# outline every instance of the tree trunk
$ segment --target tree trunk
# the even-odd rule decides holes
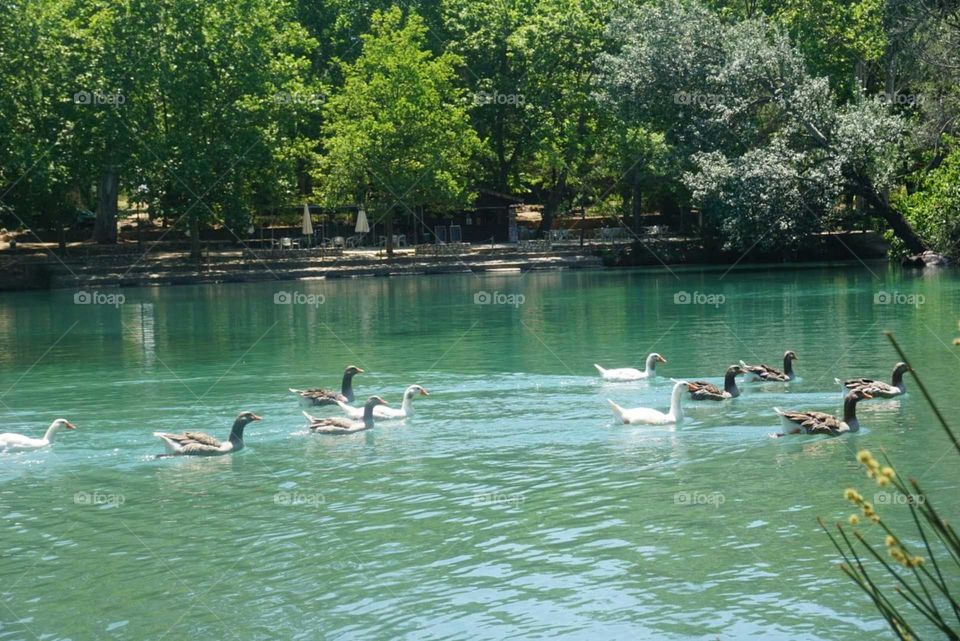
[[[642,219],[642,199],[641,178],[638,170],[635,167],[633,171],[633,177],[631,189],[632,224],[635,235],[639,237],[641,233]]]
[[[385,229],[386,243],[385,241],[386,252],[388,259],[393,259],[393,212],[391,211],[386,214],[384,222],[385,224]]]
[[[543,209],[542,218],[537,234],[541,238],[548,236],[556,213],[559,209],[566,186],[566,171],[563,171],[548,193],[547,200]]]
[[[94,241],[99,244],[113,244],[117,242],[118,181],[115,167],[111,166],[103,169],[100,182],[97,213],[94,230]]]
[[[913,254],[920,254],[928,249],[926,242],[917,234],[902,213],[890,206],[876,189],[868,178],[862,177],[853,177],[853,184],[854,190],[857,195],[861,196],[866,205],[876,214],[882,217],[888,224],[893,232]]]
[[[190,259],[199,263],[201,258],[201,249],[199,235],[199,220],[197,215],[190,215]]]

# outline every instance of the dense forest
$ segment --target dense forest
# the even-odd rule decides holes
[[[706,236],[729,248],[786,248],[815,231],[872,228],[887,233],[898,250],[913,253],[928,249],[956,255],[960,232],[960,4],[947,0],[429,0],[398,5],[372,0],[4,0],[0,13],[0,225],[15,228],[68,226],[80,208],[96,211],[96,242],[116,241],[118,203],[135,204],[193,233],[215,224],[242,230],[257,215],[312,201],[333,208],[359,202],[385,222],[468,206],[480,188],[514,195],[543,206],[543,230],[555,219],[586,208],[635,226],[644,212],[698,209]]]

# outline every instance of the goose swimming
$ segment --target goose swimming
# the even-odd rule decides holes
[[[15,433],[0,433],[0,452],[10,450],[33,450],[42,448],[52,444],[58,431],[64,429],[72,430],[76,429],[75,425],[63,418],[58,418],[50,424],[42,438],[33,438],[23,435]]]
[[[670,410],[666,413],[650,408],[624,408],[607,399],[618,422],[626,424],[648,424],[653,425],[679,423],[684,419],[681,404],[681,396],[688,388],[688,382],[674,380],[675,384],[672,391]]]
[[[377,396],[371,396],[364,405],[362,422],[342,417],[322,418],[315,417],[304,411],[303,415],[308,419],[310,432],[326,434],[349,434],[374,428],[374,408],[380,405],[388,405],[387,401]]]
[[[857,432],[860,426],[856,414],[856,405],[860,400],[873,398],[870,392],[863,388],[858,388],[851,391],[844,399],[844,410],[842,419],[823,412],[811,411],[785,411],[775,407],[774,411],[781,417],[785,432],[773,435],[779,437],[789,434],[823,434],[834,436],[849,432]]]
[[[606,369],[597,364],[593,364],[600,374],[603,380],[608,381],[632,381],[652,378],[656,376],[656,363],[662,363],[666,364],[667,360],[657,353],[652,353],[647,356],[644,371],[633,368],[622,368]]]
[[[764,364],[758,365],[747,365],[744,361],[740,360],[740,365],[747,373],[752,375],[750,381],[777,382],[787,382],[795,380],[796,376],[793,369],[793,361],[799,359],[796,353],[792,350],[787,350],[784,355],[782,371]]]
[[[165,455],[157,455],[157,459],[168,456],[216,456],[223,455],[241,450],[244,446],[243,433],[246,426],[251,422],[260,421],[261,417],[251,412],[241,412],[234,421],[228,440],[223,442],[203,432],[185,432],[178,434],[162,432],[154,432],[154,436],[162,440],[167,451]]]
[[[351,403],[355,400],[352,384],[353,377],[357,374],[364,373],[364,369],[351,365],[345,369],[342,381],[340,392],[319,388],[304,390],[298,390],[290,387],[291,392],[300,396],[302,402],[309,406],[318,406],[333,405],[338,402]]]
[[[892,398],[906,393],[905,384],[903,380],[903,375],[910,370],[910,366],[903,362],[899,362],[894,366],[890,384],[876,380],[864,378],[854,378],[843,380],[836,378],[834,380],[847,389],[867,388],[873,397]]]
[[[736,383],[736,377],[744,372],[743,368],[738,365],[732,365],[725,371],[724,386],[722,390],[716,386],[707,382],[701,381],[697,381],[688,383],[688,389],[692,400],[700,401],[704,400],[719,401],[739,397],[740,391]]]
[[[374,416],[379,419],[403,419],[413,416],[413,400],[417,395],[424,396],[428,396],[429,392],[420,385],[411,385],[405,390],[401,407],[399,409],[389,407],[385,405],[376,405],[374,408]],[[337,402],[338,405],[350,419],[362,419],[365,411],[365,407],[354,407],[342,402]]]

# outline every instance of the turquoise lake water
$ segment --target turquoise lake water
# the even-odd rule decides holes
[[[44,451],[0,455],[0,639],[744,639],[822,640],[892,638],[867,599],[836,567],[838,559],[815,518],[846,519],[843,488],[854,485],[870,498],[876,492],[856,462],[857,449],[886,449],[902,474],[916,476],[947,515],[960,510],[960,467],[909,375],[907,397],[861,404],[861,432],[840,438],[768,438],[780,427],[772,407],[840,412],[841,394],[832,378],[860,375],[886,379],[898,358],[881,331],[892,329],[950,418],[960,414],[958,394],[960,283],[957,272],[905,273],[883,266],[796,270],[547,272],[128,289],[102,292],[92,304],[75,304],[75,292],[4,294],[0,299],[0,430],[38,435],[60,415],[79,426]],[[416,401],[414,419],[349,436],[310,435],[289,387],[337,386],[348,363],[367,370],[355,380],[358,397],[378,392],[396,406],[406,385],[420,382],[431,394]],[[779,366],[787,348],[797,350],[799,380],[787,386],[743,386],[743,397],[723,404],[686,404],[687,420],[676,428],[615,425],[606,401],[667,409],[672,376],[720,381],[725,367],[740,359]],[[151,432],[199,429],[224,438],[241,409],[265,417],[248,428],[245,451],[217,459],[153,459],[164,448]],[[640,367],[651,350],[669,359],[652,382],[603,383],[592,365]],[[876,499],[889,522],[906,524],[908,509]]]

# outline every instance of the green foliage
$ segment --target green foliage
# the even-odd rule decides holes
[[[830,210],[846,190],[860,189],[874,193],[892,182],[903,132],[902,122],[883,103],[865,99],[846,105],[839,104],[825,79],[811,76],[803,59],[784,31],[763,17],[729,24],[696,3],[665,2],[645,7],[612,23],[611,29],[620,49],[602,58],[606,65],[605,90],[609,100],[630,110],[635,120],[669,132],[667,140],[688,158],[684,182],[729,247],[742,250],[757,246],[769,249],[792,246],[802,237],[821,229]]]
[[[944,137],[960,135],[960,8],[954,3],[918,3],[899,0],[414,0],[405,19],[389,0],[10,0],[0,3],[0,204],[4,225],[56,227],[71,221],[76,207],[96,208],[100,178],[115,175],[128,198],[144,185],[151,210],[192,229],[217,223],[242,228],[256,212],[276,212],[310,194],[312,173],[324,202],[340,205],[364,199],[382,210],[428,207],[441,211],[465,205],[479,186],[512,193],[544,206],[544,226],[561,213],[584,206],[640,224],[644,212],[699,206],[706,215],[705,236],[738,248],[791,246],[811,232],[832,228],[838,220],[861,227],[886,223],[913,250],[918,244],[899,207],[937,248],[954,251],[953,160],[936,167]],[[856,195],[869,216],[842,219],[835,212]]]
[[[397,7],[373,15],[370,34],[364,35],[362,53],[354,63],[344,65],[344,86],[325,104],[324,153],[316,172],[322,198],[332,206],[361,201],[372,205],[376,218],[391,220],[395,211],[413,214],[418,205],[441,211],[467,205],[473,196],[470,180],[474,160],[481,144],[470,124],[465,92],[457,86],[458,57],[448,52],[437,57],[425,49],[426,27],[418,14],[411,12],[405,17]]]
[[[960,256],[960,148],[954,147],[937,168],[921,174],[918,190],[901,198],[901,204],[908,218],[920,234],[926,238],[934,250],[955,257]],[[954,141],[946,141],[952,146]]]

